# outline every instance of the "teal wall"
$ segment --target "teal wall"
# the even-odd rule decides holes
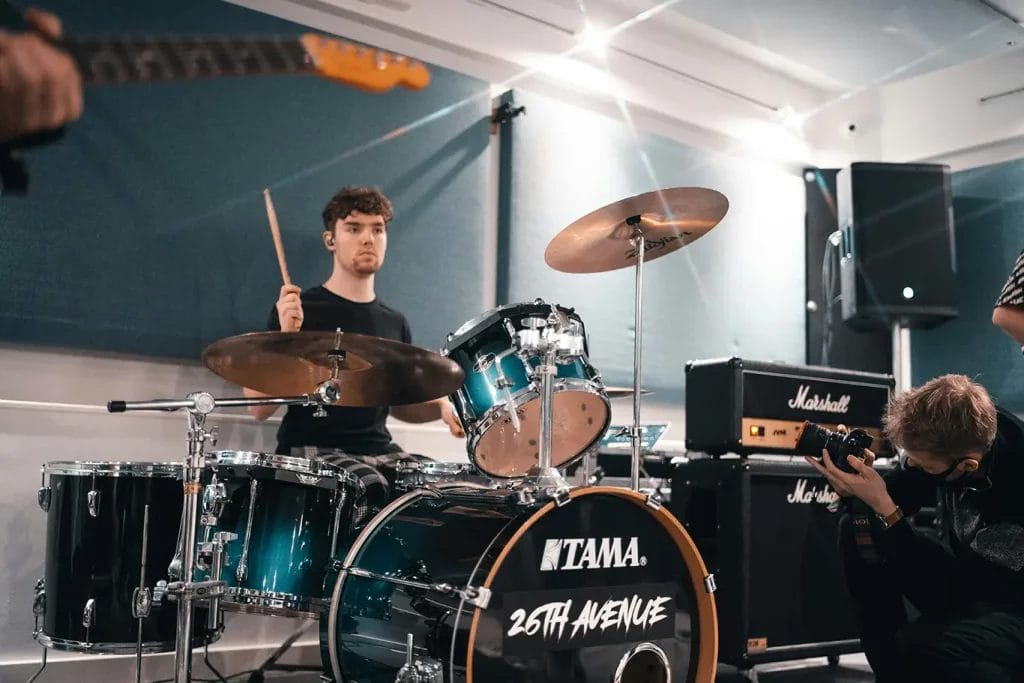
[[[608,384],[631,384],[633,363],[634,270],[584,275],[559,273],[546,266],[542,256],[550,239],[572,221],[610,202],[661,187],[702,186],[719,190],[731,200],[728,214],[715,229],[687,248],[644,264],[644,385],[657,390],[657,401],[681,402],[686,360],[737,355],[747,358],[802,363],[805,357],[804,312],[804,183],[798,172],[691,147],[656,135],[634,131],[624,122],[545,97],[517,91],[516,102],[527,107],[526,115],[515,120],[515,138],[509,300],[524,301],[539,297],[578,309],[590,338],[591,359]]]
[[[1024,411],[1024,358],[1018,345],[991,324],[992,307],[1024,243],[1024,159],[958,172],[953,175],[959,318],[932,330],[913,331],[912,336],[912,370],[915,386],[943,373],[962,373],[971,376],[984,385],[998,402],[1019,413]]]
[[[329,273],[329,260],[320,242],[320,211],[331,194],[344,184],[379,184],[396,204],[386,263],[377,283],[380,297],[409,316],[416,344],[439,348],[447,332],[481,311],[482,252],[490,95],[486,83],[432,66],[433,83],[425,90],[371,94],[313,77],[254,77],[94,88],[87,90],[85,117],[68,129],[63,141],[30,155],[31,185],[27,199],[0,198],[0,341],[195,358],[208,342],[263,327],[281,285],[261,192],[271,186],[293,280],[304,287],[320,284]],[[209,0],[90,2],[42,0],[32,3],[61,14],[67,34],[296,34],[308,29],[226,3]],[[423,122],[385,141],[381,139],[416,122]]]

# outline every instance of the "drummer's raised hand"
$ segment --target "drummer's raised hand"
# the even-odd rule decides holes
[[[462,427],[461,423],[452,406],[447,399],[439,399],[440,418],[448,427],[452,435],[459,438],[465,437],[465,433]]]
[[[295,285],[285,285],[281,287],[279,298],[276,305],[281,331],[286,332],[296,332],[300,330],[303,322],[303,310],[300,297],[301,289]]]

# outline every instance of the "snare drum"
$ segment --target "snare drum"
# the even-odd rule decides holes
[[[534,369],[542,362],[541,356],[520,350],[519,333],[527,328],[527,320],[547,317],[553,306],[538,300],[532,303],[501,306],[467,323],[450,337],[443,353],[461,366],[466,375],[466,381],[451,398],[466,432],[469,458],[483,473],[500,478],[521,477],[538,462],[541,409],[541,382]],[[588,361],[583,323],[573,310],[557,306],[565,315],[578,342],[580,355],[558,361],[553,401],[552,467],[568,466],[593,446],[604,433],[610,421],[610,405],[598,372]],[[505,386],[519,420],[521,429],[516,432],[510,415]]]
[[[338,683],[393,683],[409,657],[421,680],[475,683],[498,681],[513,683],[643,681],[712,683],[717,661],[717,625],[712,581],[688,534],[674,517],[639,493],[616,487],[573,489],[567,502],[523,505],[516,489],[483,490],[452,486],[438,489],[417,489],[395,500],[368,524],[338,558],[324,587],[331,606],[321,618],[321,650],[325,670]]]
[[[323,608],[320,598],[328,561],[333,557],[339,539],[350,531],[355,503],[360,487],[357,477],[328,463],[305,458],[237,451],[222,451],[214,454],[213,463],[203,474],[205,486],[202,508],[209,524],[201,524],[198,535],[200,541],[207,540],[219,531],[233,532],[239,537],[226,546],[226,564],[221,577],[228,585],[221,603],[225,610],[284,616],[315,617]],[[196,571],[197,581],[209,578],[205,571]]]
[[[395,476],[394,491],[404,493],[417,488],[457,483],[472,484],[484,487],[494,487],[493,481],[480,473],[473,467],[465,463],[443,462],[417,461],[411,462],[403,461],[398,463]]]
[[[172,463],[114,462],[52,462],[43,466],[43,484],[38,493],[39,504],[47,514],[45,577],[37,586],[35,612],[43,618],[36,637],[43,646],[61,650],[110,654],[127,654],[136,652],[138,623],[132,603],[142,577],[142,549],[146,547],[144,588],[152,589],[159,580],[166,579],[168,567],[174,555],[183,500],[181,465]],[[142,620],[142,652],[162,652],[175,650],[177,612],[175,603],[154,604],[148,616]],[[193,647],[217,640],[219,632],[207,630],[206,607],[197,606],[194,621]],[[145,511],[149,505],[148,524]]]

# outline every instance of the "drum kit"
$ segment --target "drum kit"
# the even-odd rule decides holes
[[[92,653],[136,654],[138,679],[142,653],[175,651],[175,682],[191,680],[192,650],[219,639],[225,611],[318,620],[324,678],[339,683],[494,681],[713,681],[717,656],[714,582],[686,532],[656,497],[639,492],[642,262],[673,252],[703,235],[721,220],[729,204],[722,194],[705,188],[675,188],[632,197],[590,213],[561,231],[546,248],[545,260],[557,270],[589,274],[633,265],[636,271],[636,333],[633,390],[616,390],[633,398],[631,487],[569,486],[560,472],[590,453],[611,422],[609,393],[590,361],[584,323],[572,309],[539,300],[499,307],[463,324],[438,354],[394,341],[344,332],[251,333],[214,342],[203,354],[204,363],[222,378],[270,395],[263,398],[220,398],[198,391],[180,400],[110,401],[109,411],[185,410],[188,451],[180,463],[52,462],[44,466],[38,502],[47,515],[45,576],[36,586],[34,635],[45,648]],[[261,405],[372,406],[416,403],[449,395],[465,429],[469,463],[401,463],[390,504],[358,526],[354,509],[362,488],[356,476],[319,459],[236,451],[209,451],[218,436],[206,418],[220,407]]]

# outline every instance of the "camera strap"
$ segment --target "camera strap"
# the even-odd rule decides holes
[[[873,529],[873,521],[875,517],[873,510],[860,500],[855,497],[847,501],[847,507],[853,527],[854,538],[858,553],[867,564],[878,564],[881,560],[881,556],[876,544]]]

